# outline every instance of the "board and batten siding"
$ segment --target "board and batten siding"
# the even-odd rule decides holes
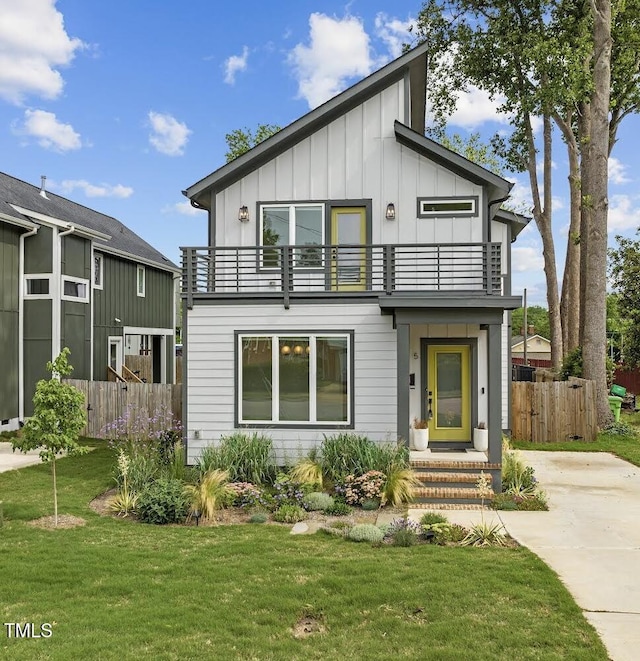
[[[396,392],[396,333],[392,326],[392,317],[381,315],[378,304],[345,305],[341,304],[298,305],[286,311],[276,305],[196,306],[188,312],[188,352],[185,366],[187,383],[187,417],[188,463],[192,464],[205,446],[218,442],[221,436],[234,432],[234,420],[236,384],[236,366],[234,362],[234,331],[262,332],[269,334],[280,332],[297,333],[324,331],[354,331],[354,371],[352,385],[354,392],[354,432],[365,434],[377,441],[395,441],[397,409]],[[336,433],[336,429],[319,427],[311,429],[277,428],[262,430],[272,438],[278,461],[293,460],[321,442],[324,434]],[[200,438],[195,438],[197,429]]]
[[[404,120],[404,81],[399,81],[330,123],[213,197],[211,203],[215,211],[215,243],[219,246],[252,246],[258,243],[257,228],[259,224],[257,204],[263,202],[372,200],[372,240],[373,244],[402,243],[465,243],[482,241],[483,189],[397,142],[394,131],[394,120]],[[417,218],[417,198],[432,196],[479,196],[479,216],[470,218]],[[244,205],[249,208],[250,222],[238,223],[238,208]],[[386,204],[393,202],[396,208],[396,221],[385,221]]]
[[[0,275],[2,284],[0,290],[0,361],[2,368],[0,375],[0,421],[14,419],[19,416],[18,385],[19,323],[19,240],[21,231],[10,225],[0,222]]]

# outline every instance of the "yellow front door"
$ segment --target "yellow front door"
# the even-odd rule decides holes
[[[429,421],[430,439],[436,441],[471,441],[470,358],[470,347],[466,345],[455,345],[429,345],[427,353],[427,393],[426,410],[432,414]]]
[[[342,291],[360,291],[365,290],[366,284],[366,216],[366,209],[362,207],[345,207],[331,209],[331,243],[334,247],[332,251],[331,272],[331,289]]]

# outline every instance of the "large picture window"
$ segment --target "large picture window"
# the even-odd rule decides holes
[[[351,366],[352,338],[350,334],[318,333],[319,334],[238,335],[238,417],[241,424],[273,424],[292,425],[296,423],[340,425],[349,425],[351,421],[351,395],[352,381]]]
[[[261,243],[265,248],[289,245],[297,247],[293,256],[293,266],[300,268],[319,268],[323,266],[321,246],[324,242],[324,204],[274,204],[261,206]],[[276,249],[272,250],[264,249],[261,265],[265,268],[276,268],[280,266],[280,251]]]

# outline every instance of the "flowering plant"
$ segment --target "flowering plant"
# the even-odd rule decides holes
[[[346,476],[343,484],[338,486],[336,491],[344,496],[347,503],[353,505],[359,505],[365,500],[371,500],[380,499],[383,491],[386,480],[386,476],[380,471],[372,470],[358,477],[351,475]]]
[[[284,504],[298,505],[302,506],[303,500],[306,494],[305,487],[299,483],[292,481],[288,475],[284,473],[280,473],[277,477],[274,486],[274,500],[277,508]]]
[[[232,482],[227,485],[233,497],[233,506],[244,508],[250,508],[258,506],[267,507],[269,503],[262,491],[254,484],[246,482]]]

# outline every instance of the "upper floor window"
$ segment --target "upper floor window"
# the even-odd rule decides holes
[[[146,277],[145,267],[138,264],[137,269],[137,296],[141,297],[145,297]]]
[[[76,278],[68,276],[63,276],[62,281],[62,299],[78,302],[89,303],[89,281],[84,279]]]
[[[30,274],[25,276],[25,298],[51,298],[51,288],[50,284],[51,278],[51,274]]]
[[[98,289],[103,289],[103,254],[93,252],[93,286]]]
[[[438,217],[445,217],[478,216],[478,196],[471,196],[469,197],[447,197],[417,198],[418,205],[417,214],[419,218]]]
[[[320,247],[324,242],[324,204],[269,204],[260,206],[260,239],[262,247],[291,245],[300,247],[293,254],[294,266],[312,268],[322,267],[322,251]],[[279,267],[280,250],[264,251],[262,258],[262,267]]]

